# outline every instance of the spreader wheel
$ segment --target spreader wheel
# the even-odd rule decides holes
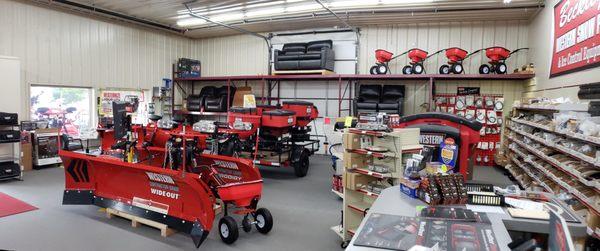
[[[462,65],[463,64],[458,63],[456,64],[451,65],[451,72],[455,74],[460,74],[462,73],[464,69]]]
[[[246,214],[243,219],[242,222],[242,229],[245,231],[243,232],[249,233],[251,231],[252,227],[252,223],[248,214]]]
[[[439,71],[440,74],[449,74],[450,72],[450,68],[449,66],[444,64],[445,65],[440,66]]]
[[[388,69],[387,65],[383,64],[379,64],[378,66],[377,64],[376,73],[382,75],[388,74],[387,73],[389,69]]]
[[[263,234],[266,234],[270,232],[273,226],[273,218],[269,210],[265,208],[259,208],[254,214],[255,219],[256,223],[256,227],[259,232]]]
[[[219,220],[219,234],[221,238],[224,243],[231,244],[235,242],[238,239],[239,233],[238,227],[236,222],[235,219],[230,216],[225,216]]]
[[[422,74],[424,72],[424,68],[422,64],[421,63],[417,63],[413,65],[412,69],[412,73],[415,74]]]
[[[369,71],[371,75],[375,75],[377,74],[376,69],[377,71],[377,65],[375,65],[371,67]]]
[[[404,67],[403,66],[402,73],[406,75],[412,74],[412,66],[408,65]]]
[[[496,73],[499,74],[506,74],[507,72],[507,67],[505,63],[500,63],[496,65]]]
[[[479,67],[479,73],[482,74],[489,74],[491,71],[491,67],[486,64],[484,64]]]
[[[303,149],[298,160],[293,163],[292,163],[296,177],[302,177],[306,176],[309,168],[309,159],[310,155],[308,150],[307,149]]]

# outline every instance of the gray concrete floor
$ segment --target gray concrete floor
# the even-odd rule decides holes
[[[35,211],[0,218],[0,249],[17,250],[196,250],[188,235],[179,233],[166,238],[161,237],[159,230],[144,226],[132,228],[129,221],[117,218],[108,219],[95,206],[61,206],[64,185],[64,170],[60,168],[50,168],[42,170],[27,172],[23,181],[0,182],[0,191],[38,207]],[[330,181],[332,172],[330,158],[326,156],[312,156],[311,161],[311,169],[305,178],[296,178],[290,169],[261,168],[264,180],[263,198],[259,205],[267,208],[272,212],[275,222],[273,230],[267,235],[260,234],[254,230],[249,234],[241,232],[238,241],[230,246],[222,243],[216,231],[212,232],[199,250],[287,250],[340,250],[340,238],[328,228],[340,222],[341,201],[330,190]],[[475,178],[511,184],[500,170],[487,167],[476,168]]]

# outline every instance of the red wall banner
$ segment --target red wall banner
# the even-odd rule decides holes
[[[552,63],[550,71],[550,77],[553,77],[598,66],[600,62],[600,0],[561,0],[554,8],[554,37],[553,41],[554,45],[552,56]]]

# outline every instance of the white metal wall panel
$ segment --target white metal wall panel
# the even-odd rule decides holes
[[[147,88],[161,84],[161,78],[171,77],[171,65],[180,57],[190,57],[192,40],[171,34],[102,21],[16,1],[0,0],[0,55],[19,57],[22,62],[22,84],[46,84],[96,87]]]
[[[444,22],[420,24],[411,24],[372,26],[363,27],[361,31],[360,48],[360,73],[368,73],[369,68],[375,63],[375,49],[383,49],[398,54],[413,48],[417,47],[432,53],[438,50],[450,47],[460,47],[470,52],[482,48],[493,46],[503,46],[511,50],[523,47],[527,47],[528,43],[527,29],[529,24],[525,21],[487,21],[483,22]],[[484,53],[479,53],[466,60],[464,64],[467,73],[477,73],[480,64],[487,61]],[[429,73],[437,73],[440,66],[446,62],[445,54],[441,53],[425,62],[425,67]],[[526,63],[527,51],[514,54],[507,62],[510,70],[520,66]],[[400,73],[402,67],[408,63],[408,56],[402,56],[390,63],[391,71],[395,73]]]
[[[238,35],[234,36],[220,37],[213,38],[194,40],[191,50],[191,57],[202,61],[202,76],[208,76],[237,75],[244,75],[267,74],[268,56],[268,48],[264,40],[250,35]]]

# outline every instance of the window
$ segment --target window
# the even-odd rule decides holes
[[[44,124],[49,128],[61,128],[61,132],[75,136],[79,135],[80,130],[87,128],[91,128],[94,122],[93,117],[94,112],[93,105],[93,92],[92,88],[65,87],[47,86],[31,86],[30,93],[30,114],[31,120],[39,122],[38,126],[44,128]]]

